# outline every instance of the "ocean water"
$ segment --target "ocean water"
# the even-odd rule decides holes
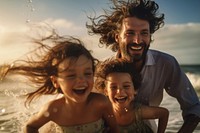
[[[30,91],[33,88],[27,85],[28,83],[26,79],[22,77],[16,76],[9,76],[2,81],[0,81],[0,133],[20,133],[22,132],[22,128],[26,120],[38,110],[42,105],[48,101],[53,98],[55,98],[58,96],[45,96],[34,102],[29,108],[25,108],[24,103],[24,99],[23,95]],[[170,97],[165,93],[164,92],[164,97],[163,101],[161,105],[169,109],[170,113],[169,121],[167,126],[166,133],[176,133],[182,124],[183,123],[181,115],[181,113],[179,105],[174,98]],[[186,65],[181,67],[183,69],[193,85],[196,91],[199,98],[200,100],[200,65]],[[196,129],[195,129],[194,133],[199,133],[200,131],[200,125],[199,123]]]

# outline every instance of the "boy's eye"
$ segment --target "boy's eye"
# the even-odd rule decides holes
[[[130,85],[124,85],[125,90],[126,89],[129,89],[130,87]]]
[[[117,86],[110,86],[110,89],[113,90],[117,89]]]

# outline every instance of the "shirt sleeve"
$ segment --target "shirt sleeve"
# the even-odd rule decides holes
[[[188,115],[190,114],[194,114],[200,117],[200,104],[199,99],[191,83],[186,75],[181,69],[176,59],[172,57],[173,59],[172,63],[169,65],[168,69],[170,74],[169,74],[167,83],[165,87],[167,93],[172,96],[176,98],[180,105],[182,112],[182,114],[183,118]]]

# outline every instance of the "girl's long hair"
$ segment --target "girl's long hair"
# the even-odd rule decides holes
[[[87,50],[86,48],[80,40],[76,38],[68,36],[59,36],[56,32],[52,31],[52,34],[47,37],[40,39],[33,39],[33,43],[36,43],[39,47],[30,53],[33,55],[29,57],[25,60],[18,60],[14,61],[11,65],[7,65],[1,66],[1,78],[3,78],[9,73],[22,75],[27,77],[38,89],[31,92],[26,95],[27,97],[26,102],[25,100],[25,105],[29,105],[32,101],[32,100],[41,96],[41,95],[62,93],[60,89],[56,89],[53,85],[50,78],[53,75],[57,76],[59,63],[63,61],[64,59],[73,57],[73,60],[77,58],[81,55],[85,55],[87,58],[92,60],[93,70],[94,72],[95,70],[95,65],[97,64],[98,60],[94,58],[91,54],[91,51]],[[54,46],[50,46],[49,44],[53,45]]]

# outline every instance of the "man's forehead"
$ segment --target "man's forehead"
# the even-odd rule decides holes
[[[128,17],[130,18],[125,18],[123,21],[123,26],[126,27],[142,27],[149,28],[149,24],[148,21],[143,20],[132,17]]]

